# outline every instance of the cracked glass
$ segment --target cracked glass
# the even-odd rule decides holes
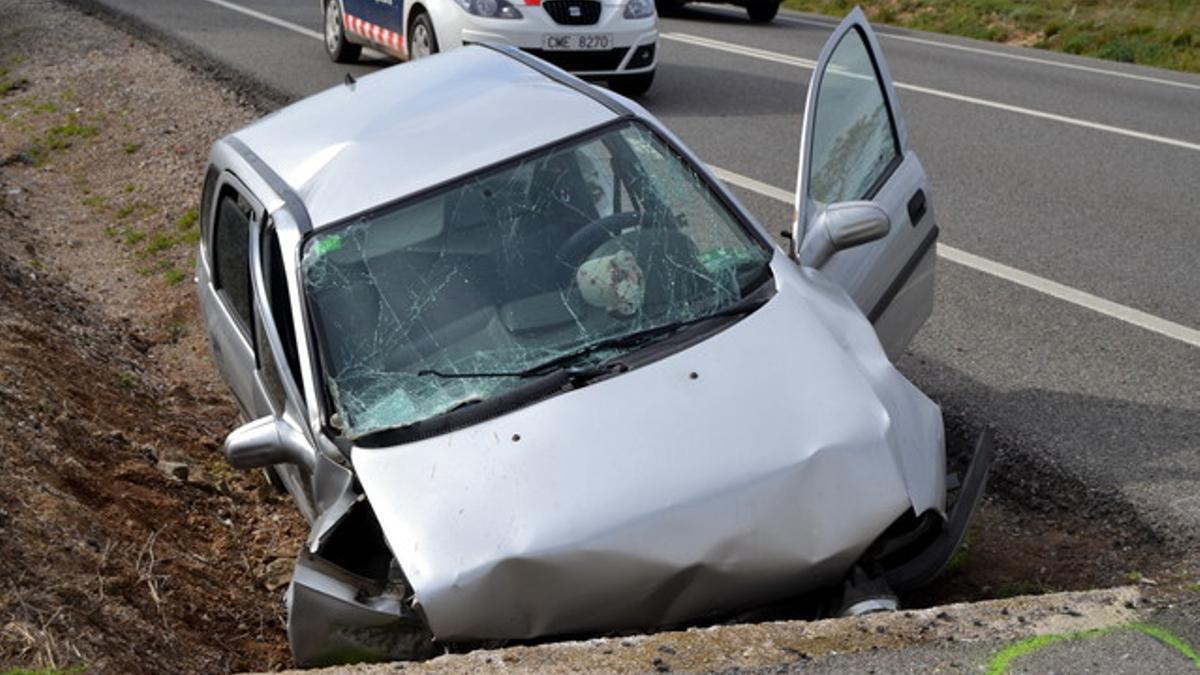
[[[633,347],[587,351],[588,345],[707,316],[742,299],[767,276],[772,250],[750,234],[693,169],[654,134],[640,124],[628,122],[460,181],[450,186],[315,234],[305,244],[301,268],[322,354],[324,376],[335,410],[331,423],[349,438],[412,424],[514,390],[529,380],[528,370],[567,355],[571,367],[593,365]]]

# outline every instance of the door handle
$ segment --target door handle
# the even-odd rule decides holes
[[[916,227],[925,214],[927,210],[925,193],[922,189],[918,189],[909,200],[907,204],[907,210],[910,218],[910,222],[913,227]]]

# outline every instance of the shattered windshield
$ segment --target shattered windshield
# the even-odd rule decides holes
[[[317,233],[305,243],[302,265],[305,286],[321,348],[325,380],[335,409],[332,424],[350,438],[407,425],[512,391],[528,382],[518,373],[580,352],[579,367],[611,358],[621,349],[587,350],[589,345],[707,316],[740,300],[767,276],[771,250],[750,234],[695,172],[662,141],[640,124],[627,122],[459,182],[441,190]]]

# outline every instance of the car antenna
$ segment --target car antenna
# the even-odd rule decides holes
[[[344,84],[352,90],[355,88],[356,80],[351,73],[347,72],[344,79]]]

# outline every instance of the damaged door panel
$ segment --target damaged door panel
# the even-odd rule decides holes
[[[252,380],[259,392],[243,401],[247,423],[226,438],[225,452],[235,467],[272,469],[312,524],[287,594],[289,638],[295,660],[304,665],[425,657],[449,642],[537,638],[689,625],[824,590],[842,588],[839,613],[895,607],[892,590],[930,582],[954,553],[986,482],[991,446],[982,443],[964,481],[947,481],[941,412],[891,362],[928,315],[933,270],[918,246],[935,233],[924,172],[907,147],[887,72],[865,19],[856,11],[834,32],[810,87],[793,255],[776,250],[762,227],[671,133],[637,105],[556,71],[511,48],[475,45],[371,75],[294,104],[214,144],[208,175],[240,176],[264,207],[255,212],[244,253],[248,283],[246,358],[225,346],[241,325],[213,283],[200,286],[219,371],[235,391]],[[197,267],[206,281],[222,262],[205,243]],[[238,205],[206,187],[204,214]],[[419,170],[394,160],[426,157]],[[782,416],[763,416],[763,399]]]

